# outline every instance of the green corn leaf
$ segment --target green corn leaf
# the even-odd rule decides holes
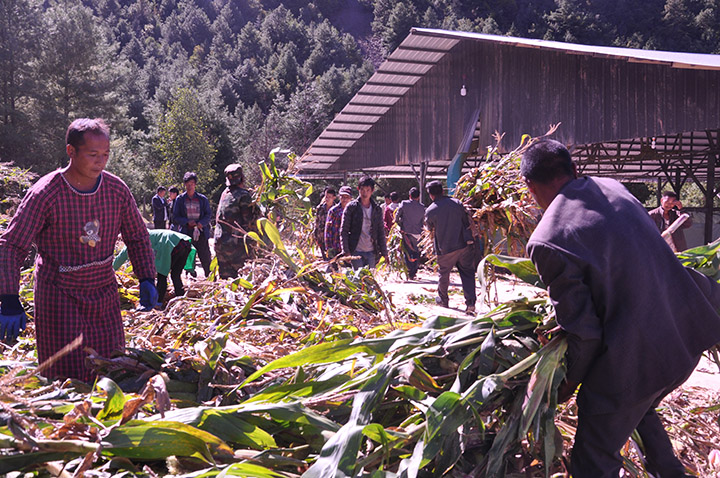
[[[346,383],[350,377],[345,374],[332,376],[329,379],[320,381],[316,380],[291,384],[287,384],[273,385],[250,397],[243,403],[264,402],[276,403],[288,399],[297,399],[319,395],[333,389]]]
[[[425,448],[425,444],[423,440],[418,440],[410,458],[401,460],[400,466],[397,473],[398,478],[417,478],[419,470],[421,466],[423,457],[423,452]]]
[[[478,268],[479,271],[485,271],[485,264],[490,264],[508,269],[519,278],[527,283],[544,289],[546,288],[539,276],[535,267],[529,259],[525,258],[520,258],[496,254],[492,254],[485,257]],[[481,284],[485,285],[485,279],[482,273],[479,279]]]
[[[250,416],[260,416],[266,414],[284,426],[293,423],[312,426],[311,432],[319,433],[324,431],[335,432],[341,428],[338,424],[322,415],[308,409],[298,402],[284,402],[276,404],[268,403],[253,403],[222,407],[213,407],[214,411],[221,414],[227,413],[234,414],[248,422]],[[208,408],[204,406],[174,410],[165,413],[165,419],[183,423],[197,423]],[[160,415],[154,415],[147,420],[161,420]]]
[[[284,474],[253,463],[244,462],[233,464],[224,468],[216,468],[210,469],[199,474],[193,474],[192,478],[210,478],[230,476],[248,478],[289,478],[291,475]]]
[[[194,347],[197,354],[205,360],[213,371],[215,370],[218,361],[227,341],[228,337],[226,334],[218,334],[216,337],[207,339],[201,342],[196,343]]]
[[[250,282],[245,279],[241,278],[237,278],[230,282],[228,286],[231,291],[235,292],[241,287],[246,290],[250,290],[254,289],[254,285]]]
[[[249,231],[246,236],[254,240],[264,247],[268,246],[267,245],[260,237],[257,233],[253,231]],[[255,286],[251,287],[254,288],[254,287]]]
[[[463,360],[458,367],[457,375],[452,386],[451,387],[450,391],[457,393],[460,393],[462,390],[464,381],[467,379],[468,371],[473,364],[477,355],[481,350],[482,346],[478,346],[465,356]]]
[[[421,402],[427,399],[428,395],[424,392],[413,387],[406,385],[399,385],[393,389],[400,394],[405,398],[417,402]]]
[[[210,433],[224,441],[246,446],[258,450],[266,449],[277,446],[274,438],[266,431],[240,418],[237,414],[224,412],[220,410],[210,409],[204,409],[198,415],[197,419],[187,424]]]
[[[348,421],[331,439],[327,441],[315,463],[303,474],[303,478],[350,477],[354,476],[358,461],[358,455],[362,442],[363,430],[368,424],[373,412],[381,402],[395,373],[395,368],[385,363],[371,379],[366,382],[355,396],[353,402],[353,410]]]
[[[112,430],[103,440],[103,455],[126,457],[132,459],[155,460],[163,459],[169,456],[179,456],[194,457],[213,464],[213,455],[228,458],[233,457],[233,451],[222,440],[211,434],[194,427],[177,422],[132,420]]]
[[[276,226],[265,218],[260,218],[257,222],[259,230],[263,231],[276,248],[281,250],[285,250],[285,246],[281,238],[279,231]]]
[[[485,476],[488,478],[502,477],[504,468],[505,456],[515,442],[519,426],[523,400],[522,395],[518,395],[518,398],[514,401],[511,412],[498,432],[488,453],[488,462]]]
[[[401,374],[410,385],[420,390],[428,392],[442,392],[443,390],[437,383],[432,376],[424,370],[418,360],[411,360],[401,367]]]
[[[96,418],[101,421],[108,420],[116,420],[122,417],[123,408],[126,402],[126,398],[119,386],[114,382],[107,378],[102,378],[97,383],[96,387],[105,392],[107,397],[103,408],[98,414]]]
[[[520,435],[523,436],[527,433],[531,423],[534,419],[543,398],[548,399],[550,395],[556,371],[558,368],[567,348],[567,342],[565,339],[559,340],[555,339],[549,343],[537,352],[540,357],[531,375],[527,388],[519,430]]]
[[[478,370],[479,375],[488,375],[493,372],[495,364],[495,352],[496,342],[494,328],[488,335],[481,346]]]
[[[452,392],[444,392],[434,401],[426,413],[427,419],[427,427],[423,439],[425,444],[422,455],[422,461],[420,467],[425,466],[431,461],[440,453],[447,438],[456,433],[457,435],[459,427],[473,418],[472,414],[468,408],[463,402],[459,394]]]
[[[302,349],[294,353],[280,358],[268,364],[249,376],[239,387],[243,387],[267,372],[282,368],[303,366],[311,364],[320,364],[336,362],[347,358],[358,353],[364,353],[375,356],[385,354],[398,338],[391,335],[378,339],[357,341],[346,339],[323,343]]]
[[[45,463],[56,461],[60,461],[67,462],[76,458],[84,455],[89,452],[63,452],[44,451],[40,452],[35,452],[10,455],[0,455],[0,475],[5,476],[11,472],[24,470],[29,467],[36,467]]]

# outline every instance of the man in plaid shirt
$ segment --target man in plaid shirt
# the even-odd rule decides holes
[[[79,336],[83,337],[82,346],[67,354],[44,371],[45,375],[52,378],[74,377],[88,382],[94,378],[93,371],[85,365],[86,347],[103,356],[108,356],[114,351],[123,349],[125,344],[117,285],[112,265],[114,248],[119,233],[127,246],[134,270],[140,280],[140,303],[146,308],[154,307],[157,297],[154,281],[156,271],[148,232],[131,193],[123,181],[104,170],[109,157],[109,129],[102,119],[84,119],[73,120],[66,133],[66,150],[70,160],[69,165],[46,175],[30,188],[5,232],[0,238],[0,338],[13,340],[25,326],[25,314],[18,297],[21,265],[32,242],[38,246],[35,275],[34,314],[39,363],[43,362]]]
[[[336,196],[336,190],[331,187],[327,187],[323,194],[323,199],[319,205],[315,208],[315,214],[314,237],[321,251],[322,259],[329,259],[327,252],[325,241],[325,229],[329,210],[333,207]]]

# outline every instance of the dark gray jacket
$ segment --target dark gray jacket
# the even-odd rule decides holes
[[[683,267],[661,236],[656,226],[643,207],[621,184],[614,180],[587,177],[570,181],[563,187],[547,209],[528,243],[529,254],[549,292],[559,324],[568,334],[568,379],[583,383],[577,401],[590,413],[605,413],[623,406],[636,404],[667,388],[692,371],[701,353],[720,341],[720,285],[698,272]]]
[[[425,210],[424,205],[418,201],[410,199],[401,202],[399,207],[395,212],[395,221],[400,227],[401,231],[410,234],[420,234],[422,233]]]
[[[431,205],[426,209],[425,216],[425,223],[429,230],[434,232],[434,242],[436,254],[439,256],[464,248],[469,244],[473,242],[472,234],[469,226],[469,218],[467,212],[462,204],[458,199],[442,196],[435,199]]]
[[[357,247],[362,229],[363,217],[361,202],[359,197],[347,204],[343,214],[341,224],[341,237],[343,254],[353,254]],[[387,247],[383,219],[383,210],[372,199],[370,200],[372,209],[370,234],[374,250],[377,255],[387,256]]]

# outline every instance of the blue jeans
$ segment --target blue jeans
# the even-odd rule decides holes
[[[360,257],[357,259],[353,259],[351,262],[352,268],[356,270],[362,268],[360,267],[366,266],[371,269],[374,269],[376,265],[376,257],[374,251],[364,252],[356,251],[351,255]]]

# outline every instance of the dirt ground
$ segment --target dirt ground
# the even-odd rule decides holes
[[[395,306],[406,307],[422,317],[431,317],[437,315],[443,315],[459,317],[467,316],[465,312],[465,306],[460,279],[457,273],[452,273],[449,294],[449,308],[444,308],[435,304],[437,285],[437,275],[426,270],[420,270],[415,281],[407,281],[395,274],[389,274],[382,283],[386,291],[392,295]],[[707,357],[703,357],[693,374],[681,388],[685,390],[696,388],[703,389],[711,393],[720,394],[720,372],[717,365],[711,362]],[[543,293],[542,290],[515,279],[502,278],[493,285],[490,292],[491,299],[497,302],[504,302],[521,296],[533,297]],[[478,295],[477,308],[479,313],[488,312],[492,307],[483,297],[484,292],[478,287],[476,291]]]
[[[715,409],[720,403],[720,372],[717,365],[704,356],[693,373],[685,383],[667,396],[659,406],[660,414],[677,455],[694,477],[720,478],[720,453],[718,413]],[[428,271],[420,271],[416,281],[406,281],[396,275],[390,275],[382,282],[387,292],[392,294],[394,305],[406,307],[422,317],[431,317],[437,315],[466,316],[460,280],[458,274],[452,274],[449,295],[450,299],[449,308],[437,306],[434,301],[436,295],[437,275]],[[545,292],[516,279],[502,278],[492,286],[489,294],[495,303],[507,301],[520,296],[533,297]],[[483,296],[484,292],[478,286],[478,313],[488,312],[492,307]]]

